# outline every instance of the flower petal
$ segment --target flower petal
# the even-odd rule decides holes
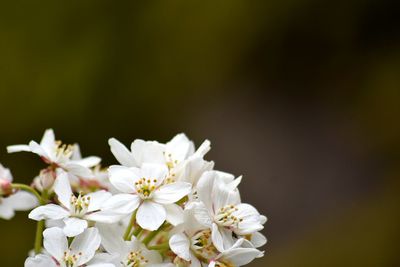
[[[68,218],[65,218],[64,220],[65,226],[63,229],[64,234],[68,237],[74,237],[82,233],[88,226],[88,224],[86,220],[84,220],[77,218],[72,217]]]
[[[73,174],[79,177],[88,178],[93,178],[94,176],[91,170],[88,168],[84,166],[74,162],[69,161],[71,162],[67,162],[61,165],[61,167],[72,174]]]
[[[175,226],[184,222],[184,214],[183,209],[179,206],[175,204],[171,204],[167,205],[163,205],[166,210],[167,215],[166,220],[171,224],[174,226]]]
[[[24,265],[24,267],[57,267],[57,266],[54,260],[48,255],[42,254],[40,254],[33,257],[28,257],[25,262]]]
[[[141,172],[143,176],[143,177],[152,179],[154,178],[158,180],[158,183],[161,183],[166,177],[168,173],[168,169],[166,165],[164,164],[158,164],[148,163],[144,163],[141,168]]]
[[[181,233],[172,236],[169,241],[169,245],[172,251],[176,254],[181,258],[187,261],[190,261],[191,257],[190,252],[190,241],[185,234]]]
[[[68,243],[67,239],[62,230],[62,229],[55,227],[51,228],[46,229],[43,233],[44,239],[44,247],[48,253],[52,256],[57,260],[60,261],[64,255],[64,253],[68,248]]]
[[[122,166],[118,166],[114,165],[114,166],[109,167],[108,171],[109,173],[109,178],[111,183],[115,188],[124,193],[135,193],[136,191],[135,184],[136,180],[140,178],[140,171],[136,168],[130,168]]]
[[[191,192],[191,185],[190,183],[180,182],[175,182],[175,183],[163,185],[157,190],[153,193],[153,198],[155,202],[162,204],[171,204],[176,202]]]
[[[53,204],[46,204],[48,205],[40,206],[31,211],[28,216],[29,218],[37,221],[45,219],[51,219],[55,220],[62,219],[69,216],[70,214],[68,211],[61,207],[57,205]]]
[[[106,191],[102,190],[100,191],[99,191],[87,194],[86,197],[89,198],[90,196],[90,201],[88,209],[88,212],[99,210],[104,204],[112,195],[112,194]]]
[[[117,194],[108,199],[104,204],[103,209],[105,211],[111,211],[117,213],[124,214],[128,214],[136,210],[140,203],[140,199],[139,196],[131,194]]]
[[[71,187],[68,176],[68,174],[64,172],[61,172],[57,177],[54,183],[54,190],[58,198],[58,199],[63,206],[69,210],[70,208],[70,203],[72,194],[73,195]]]
[[[165,158],[163,153],[164,151],[164,145],[161,144],[155,141],[145,141],[140,139],[136,139],[131,145],[131,150],[136,162],[137,166],[142,166],[143,163],[164,164],[165,164]]]
[[[22,145],[15,145],[7,146],[7,151],[8,153],[23,152],[21,151],[27,152],[31,152],[31,150],[29,146],[30,145],[24,145],[20,144]]]
[[[143,228],[147,230],[153,231],[156,230],[162,225],[166,218],[166,213],[165,209],[162,205],[155,203],[151,201],[144,201],[140,206],[137,213],[137,223]]]
[[[111,137],[108,141],[109,145],[110,145],[111,151],[114,156],[121,165],[128,167],[133,167],[137,166],[135,159],[131,152],[120,142],[116,139]]]
[[[82,166],[89,168],[93,167],[97,165],[101,162],[101,158],[96,156],[90,156],[82,159],[76,160],[73,161],[73,162]]]
[[[101,242],[101,238],[99,233],[97,229],[92,227],[93,228],[88,228],[81,234],[76,237],[75,238],[72,242],[70,247],[71,251],[75,252],[76,253],[82,253],[80,257],[78,259],[76,263],[76,266],[80,266],[86,263],[93,258],[97,249],[99,248]]]
[[[8,199],[12,204],[13,209],[17,211],[23,211],[32,209],[37,206],[38,206],[39,203],[37,199],[34,195],[24,191],[19,191],[14,194],[8,197]]]

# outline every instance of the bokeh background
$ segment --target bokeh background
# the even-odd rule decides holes
[[[241,188],[244,200],[257,206],[269,219],[264,232],[269,239],[265,258],[256,261],[249,266],[292,267],[305,266],[400,266],[399,248],[400,158],[400,6],[398,1],[340,1],[299,0],[279,1],[131,1],[127,2],[99,1],[43,1],[39,2],[14,0],[0,2],[0,162],[13,169],[15,180],[28,182],[42,166],[37,157],[27,153],[6,155],[6,145],[38,140],[45,129],[51,127],[55,129],[57,137],[68,143],[78,141],[85,155],[100,155],[105,165],[115,163],[106,141],[112,135],[127,144],[136,138],[166,141],[179,132],[184,132],[198,144],[205,138],[212,140],[212,150],[206,158],[214,160],[218,169],[245,176]],[[26,219],[26,213],[19,213],[13,221],[0,221],[0,248],[1,266],[22,266],[27,252],[31,248],[35,223]]]

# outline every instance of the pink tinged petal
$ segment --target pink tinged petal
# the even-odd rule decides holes
[[[153,200],[158,203],[163,204],[171,204],[176,202],[191,192],[191,185],[190,183],[180,182],[175,182],[175,183],[163,185],[157,190],[153,193]]]
[[[9,200],[8,202],[8,198],[1,198],[0,196],[0,218],[8,220],[14,217],[15,213],[13,207],[12,209],[12,204]]]
[[[134,157],[130,151],[120,142],[116,139],[111,137],[108,141],[112,153],[117,160],[121,165],[129,167],[133,167],[137,166],[137,164]]]
[[[234,248],[222,253],[221,253],[220,257],[222,257],[226,260],[233,263],[235,266],[239,266],[246,265],[252,261],[260,255],[260,251],[256,249],[252,248]]]
[[[57,196],[59,201],[63,206],[69,210],[70,210],[70,202],[72,194],[73,194],[72,191],[68,176],[68,174],[64,172],[62,172],[62,173],[58,175],[54,183],[54,190]]]
[[[41,254],[40,254],[33,257],[28,257],[25,262],[24,265],[24,267],[57,267],[56,263],[49,255]]]
[[[126,214],[132,213],[133,211],[137,209],[139,205],[141,200],[139,196],[131,194],[117,194],[108,199],[104,204],[103,208],[101,209],[104,211],[110,211],[115,213]]]
[[[69,216],[70,212],[59,206],[54,204],[46,204],[48,205],[40,206],[31,211],[28,216],[29,218],[37,221],[45,219],[51,219],[56,220],[65,218]]]
[[[184,214],[183,209],[179,206],[175,204],[170,204],[168,205],[164,205],[164,207],[166,211],[166,221],[168,221],[171,225],[176,226],[184,222]]]
[[[176,234],[171,237],[169,241],[169,245],[172,251],[176,254],[181,258],[187,261],[190,261],[191,257],[190,248],[190,241],[185,234],[181,233],[180,234]]]
[[[78,218],[70,217],[71,218],[66,218],[63,220],[65,224],[64,228],[63,229],[64,234],[68,237],[74,237],[82,233],[88,226],[88,224],[86,220],[83,220]]]
[[[21,151],[26,152],[31,152],[31,150],[29,146],[30,145],[10,145],[12,146],[7,146],[7,151],[8,153],[23,152]]]
[[[93,167],[97,165],[101,162],[101,158],[96,156],[91,156],[81,159],[72,161],[77,164],[88,168]]]
[[[93,228],[88,228],[81,234],[76,237],[75,238],[72,242],[70,247],[71,251],[77,253],[81,252],[82,254],[78,259],[76,263],[76,266],[80,266],[86,263],[93,258],[97,249],[99,248],[101,242],[101,238],[99,234],[97,229],[92,227]]]
[[[59,165],[65,170],[70,173],[75,175],[79,177],[86,178],[93,178],[94,176],[94,175],[90,169],[84,166],[77,163],[72,162],[69,162]]]
[[[163,181],[166,177],[168,174],[168,169],[166,165],[164,164],[158,164],[148,163],[144,163],[141,168],[141,170],[143,177],[153,179],[157,179],[159,183]]]
[[[38,206],[39,203],[37,199],[34,195],[24,191],[19,191],[9,197],[8,198],[8,199],[12,205],[13,209],[17,211],[23,211],[32,209],[37,206]]]
[[[137,213],[137,223],[144,229],[152,231],[156,230],[162,225],[166,218],[166,213],[165,209],[162,205],[155,203],[151,201],[144,201],[140,206]]]
[[[89,198],[90,196],[90,201],[88,209],[88,212],[99,210],[104,204],[112,195],[112,194],[106,191],[102,190],[96,192],[87,194],[86,197]]]
[[[108,170],[109,174],[109,178],[112,185],[118,190],[124,193],[134,193],[136,192],[135,183],[137,179],[141,178],[139,172],[137,168],[130,168],[122,166],[111,166]]]
[[[206,227],[211,228],[212,224],[212,220],[211,215],[206,207],[203,203],[199,202],[200,203],[194,203],[192,204],[193,210],[193,214],[197,221],[202,225]]]
[[[51,228],[46,229],[43,233],[44,239],[44,247],[49,254],[59,261],[63,258],[64,254],[64,253],[68,248],[68,243],[67,238],[63,232],[63,230],[59,228],[55,227]]]

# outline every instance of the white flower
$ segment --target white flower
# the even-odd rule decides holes
[[[173,231],[171,238],[169,240],[169,245],[171,249],[178,257],[187,262],[185,265],[189,265],[192,267],[200,267],[201,265],[200,260],[197,258],[199,257],[210,260],[218,255],[218,252],[214,246],[211,239],[211,231],[207,228],[197,222],[193,215],[193,211],[190,209],[186,209],[184,212],[184,222],[176,227]]]
[[[159,252],[152,250],[147,249],[145,245],[138,240],[133,236],[131,241],[124,241],[119,231],[112,225],[100,225],[98,226],[102,239],[102,245],[107,252],[113,256],[115,265],[119,267],[168,267],[172,264],[164,264],[161,256]]]
[[[211,171],[205,173],[198,182],[197,189],[197,197],[199,201],[193,203],[195,217],[204,225],[212,229],[212,239],[214,244],[219,251],[223,251],[232,246],[234,242],[233,233],[240,236],[248,235],[254,233],[263,229],[263,218],[253,206],[246,204],[240,202],[240,196],[238,191],[235,187],[239,182],[229,179],[225,180],[221,179],[221,174],[217,172]]]
[[[78,176],[85,177],[92,177],[93,175],[89,168],[96,165],[100,162],[100,158],[93,156],[81,159],[79,149],[78,145],[67,145],[63,144],[59,141],[56,141],[54,133],[52,129],[47,129],[44,134],[40,144],[34,141],[30,141],[28,145],[13,145],[7,147],[8,152],[11,153],[23,151],[35,153],[41,157],[44,162],[61,168]]]
[[[91,264],[91,261],[95,256],[96,251],[99,247],[101,242],[101,238],[96,228],[88,228],[83,233],[76,237],[75,237],[70,246],[68,246],[68,240],[61,229],[54,227],[45,230],[43,234],[44,238],[44,247],[50,255],[40,254],[34,257],[29,257],[25,263],[25,267],[54,267],[58,266],[63,267],[78,267],[82,266],[91,267],[115,267],[115,265],[110,263],[95,263]]]
[[[113,214],[100,212],[100,208],[104,201],[105,201],[111,197],[111,193],[104,191],[99,191],[85,195],[81,195],[75,196],[72,192],[67,173],[63,172],[57,178],[54,185],[54,190],[61,205],[49,204],[42,206],[40,206],[30,212],[29,218],[35,220],[41,220],[46,219],[55,220],[59,220],[63,219],[65,226],[63,229],[65,235],[70,237],[75,236],[83,232],[88,226],[88,221],[96,221],[110,223],[117,222],[120,218],[120,216]]]
[[[14,215],[16,211],[23,211],[32,209],[38,205],[38,201],[35,196],[27,192],[23,191],[18,191],[14,193],[12,189],[11,185],[13,178],[11,173],[9,169],[4,167],[0,163],[0,218],[7,219],[11,219]]]
[[[208,267],[237,267],[245,265],[249,263],[255,259],[263,255],[264,253],[254,248],[248,247],[241,247],[245,239],[238,239],[232,247],[220,253],[216,258],[211,260]]]
[[[166,219],[173,224],[180,223],[181,209],[174,203],[190,193],[191,189],[191,184],[182,182],[173,182],[167,178],[168,172],[168,168],[164,165],[144,163],[141,168],[118,166],[112,166],[109,168],[110,180],[114,187],[124,193],[115,195],[107,201],[103,209],[110,210],[123,214],[127,214],[131,213],[138,208],[136,218],[138,223],[142,228],[153,231],[159,228]]]
[[[131,152],[120,142],[114,138],[109,138],[109,143],[111,151],[120,164],[127,167],[141,167],[143,163],[165,164],[170,169],[174,168],[185,160],[192,156],[198,157],[202,157],[210,150],[210,142],[206,139],[195,153],[193,142],[188,139],[185,134],[178,134],[170,141],[165,144],[162,144],[155,141],[145,141],[137,138],[131,145]]]

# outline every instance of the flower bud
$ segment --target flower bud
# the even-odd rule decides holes
[[[0,196],[6,197],[12,194],[12,187],[11,182],[5,179],[1,179],[0,177]]]
[[[48,168],[40,171],[40,174],[36,177],[35,177],[33,181],[33,185],[37,190],[41,192],[45,190],[51,191],[49,190],[51,190],[55,180],[56,175],[53,169]]]

